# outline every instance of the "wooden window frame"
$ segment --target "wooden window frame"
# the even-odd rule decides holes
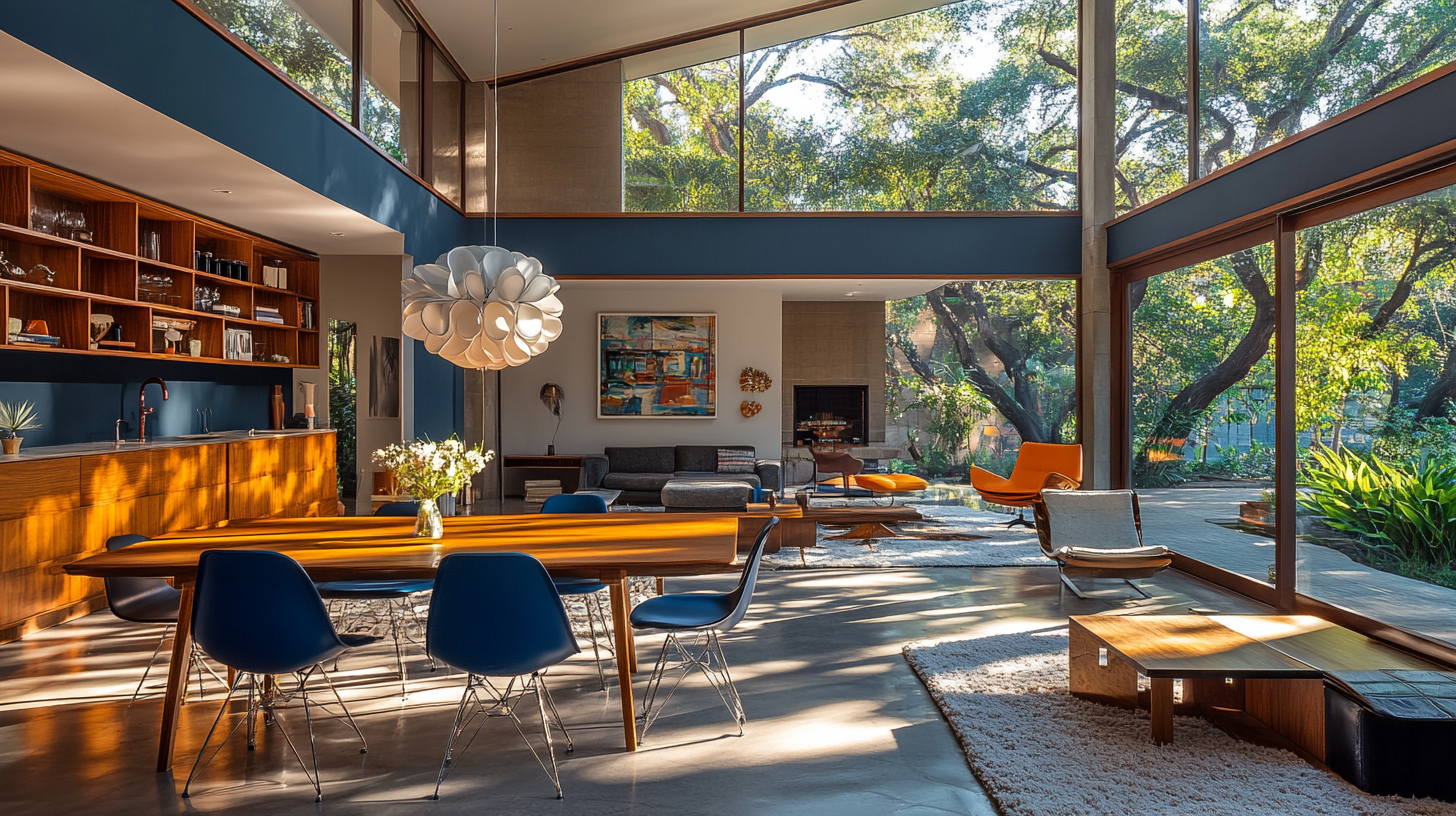
[[[1132,283],[1265,243],[1273,244],[1275,259],[1276,330],[1274,335],[1276,452],[1275,581],[1274,586],[1208,563],[1175,553],[1173,568],[1227,590],[1275,607],[1280,613],[1313,615],[1447,665],[1456,666],[1456,646],[1406,630],[1298,592],[1296,505],[1291,499],[1296,490],[1297,444],[1295,376],[1297,363],[1295,275],[1298,263],[1296,248],[1298,232],[1456,184],[1456,142],[1413,155],[1385,167],[1278,205],[1256,220],[1243,220],[1235,232],[1220,228],[1151,251],[1113,268],[1113,390],[1114,426],[1121,437],[1114,442],[1114,486],[1132,488],[1132,319],[1129,294]]]

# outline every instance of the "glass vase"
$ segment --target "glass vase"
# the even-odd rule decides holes
[[[443,524],[441,514],[435,498],[423,498],[417,500],[418,508],[414,536],[435,539],[443,537]]]

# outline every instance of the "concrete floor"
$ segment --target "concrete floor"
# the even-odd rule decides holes
[[[1263,610],[1182,575],[1166,573],[1146,583],[1155,598],[1132,602],[1126,586],[1109,581],[1087,602],[1060,591],[1052,568],[766,572],[747,620],[723,641],[750,720],[740,738],[716,696],[699,677],[684,684],[637,753],[623,752],[617,691],[600,692],[590,659],[578,656],[549,674],[577,750],[561,758],[562,802],[508,723],[489,722],[435,802],[428,801],[463,676],[426,672],[420,655],[413,655],[410,699],[400,703],[391,650],[380,645],[345,659],[336,676],[371,746],[363,757],[346,728],[330,720],[317,724],[325,802],[316,807],[310,787],[274,729],[265,730],[252,754],[230,743],[195,785],[191,800],[178,797],[182,780],[216,711],[219,691],[183,707],[176,776],[153,772],[160,707],[157,696],[126,706],[159,631],[120,622],[104,611],[0,648],[0,814],[240,812],[402,814],[470,813],[633,814],[993,814],[994,808],[969,770],[948,726],[899,653],[906,641],[1060,627],[1069,614],[1183,612],[1192,606],[1237,613]],[[723,588],[731,578],[670,579],[668,591]],[[637,693],[660,639],[640,639],[643,669]],[[283,718],[301,736],[301,717]]]

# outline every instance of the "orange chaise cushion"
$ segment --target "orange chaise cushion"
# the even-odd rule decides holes
[[[852,477],[853,483],[859,487],[882,493],[893,493],[915,491],[926,489],[929,485],[924,479],[908,474],[863,474]]]

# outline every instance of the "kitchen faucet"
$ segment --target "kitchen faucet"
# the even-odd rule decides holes
[[[147,386],[154,383],[158,384],[162,390],[162,397],[164,401],[169,400],[168,392],[165,381],[158,377],[150,377],[142,383],[139,392],[139,428],[138,443],[145,442],[146,416],[156,410],[147,407],[145,396]]]

